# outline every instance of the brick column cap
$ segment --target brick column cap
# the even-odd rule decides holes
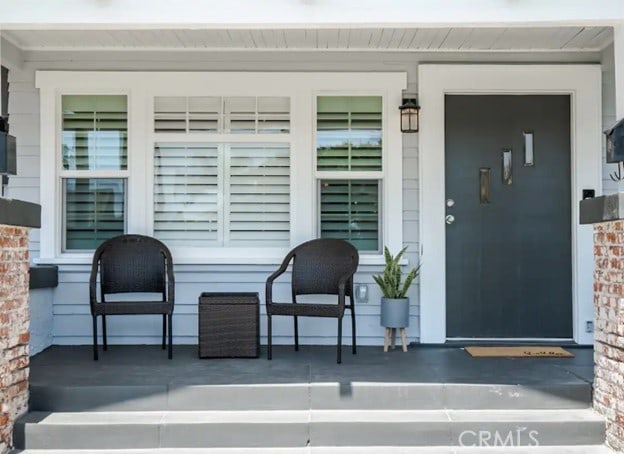
[[[615,221],[624,219],[624,192],[618,192],[618,193],[592,198],[585,199],[580,202],[580,224],[595,224],[605,222]]]
[[[37,228],[41,228],[41,205],[20,200],[0,198],[0,224],[3,225]]]

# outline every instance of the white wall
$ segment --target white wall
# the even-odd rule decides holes
[[[102,52],[97,55],[87,52],[67,53],[24,52],[23,70],[10,72],[11,90],[10,101],[11,127],[18,140],[18,177],[12,178],[8,196],[37,202],[39,198],[39,140],[38,95],[34,87],[34,73],[35,69],[98,70],[174,70],[337,71],[406,71],[408,75],[408,92],[417,93],[417,69],[419,61],[482,62],[599,62],[602,56],[592,53],[457,53],[431,54],[330,52],[326,53],[258,52],[214,52],[210,53],[192,52]],[[177,290],[174,320],[175,343],[196,343],[197,327],[197,297],[203,291],[258,291],[263,298],[264,282],[274,267],[256,266],[235,266],[185,265],[176,267]],[[89,313],[87,280],[89,271],[87,266],[65,265],[60,267],[59,286],[53,292],[53,343],[58,344],[85,344],[91,342],[91,319]],[[407,257],[411,263],[417,262],[419,246],[418,217],[418,134],[406,134],[403,138],[403,220],[404,243],[409,246]],[[354,282],[369,284],[369,303],[357,305],[359,343],[379,345],[383,342],[383,330],[379,325],[379,291],[370,276],[380,271],[379,267],[361,266]],[[111,317],[109,323],[109,343],[159,343],[160,317],[133,316],[128,317]],[[335,320],[314,319],[301,320],[300,331],[303,343],[335,343]],[[416,285],[411,288],[411,324],[407,332],[410,341],[419,338],[418,290]],[[274,329],[275,342],[290,342],[292,319],[277,317]],[[35,258],[39,252],[38,232],[33,230],[32,254]],[[350,328],[345,321],[344,337],[350,336]],[[287,293],[286,281],[276,291]],[[263,317],[261,329],[263,336],[267,325]]]

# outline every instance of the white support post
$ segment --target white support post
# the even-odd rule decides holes
[[[615,82],[615,96],[616,118],[619,120],[624,117],[624,21],[614,27],[614,60]]]

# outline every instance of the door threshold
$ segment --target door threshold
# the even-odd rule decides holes
[[[445,345],[454,346],[480,346],[499,345],[503,346],[532,345],[569,346],[577,346],[578,344],[572,338],[447,338]]]

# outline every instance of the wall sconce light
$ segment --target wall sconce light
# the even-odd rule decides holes
[[[402,105],[398,108],[400,109],[401,123],[401,132],[406,133],[414,133],[418,132],[419,128],[419,113],[420,107],[419,107],[415,98],[404,98]]]

